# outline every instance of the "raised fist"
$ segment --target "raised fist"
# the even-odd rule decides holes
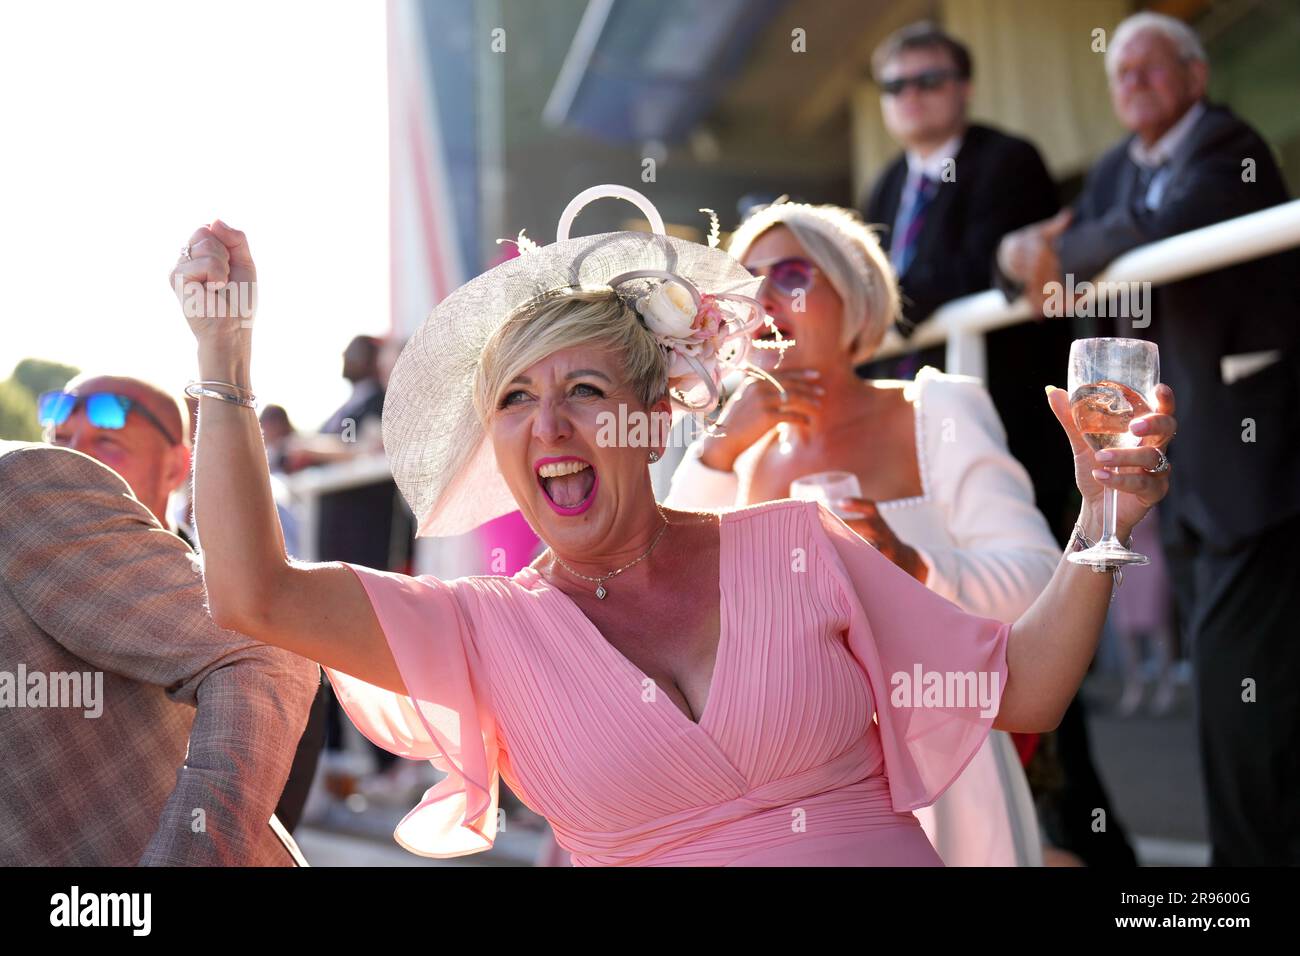
[[[256,269],[245,235],[218,219],[194,232],[170,276],[170,282],[194,335],[201,342],[251,329],[256,307]]]

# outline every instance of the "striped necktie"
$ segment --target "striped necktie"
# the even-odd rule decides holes
[[[923,175],[919,181],[907,220],[903,226],[895,264],[897,274],[901,276],[906,272],[915,256],[917,241],[923,228],[927,211],[938,191],[938,180]]]

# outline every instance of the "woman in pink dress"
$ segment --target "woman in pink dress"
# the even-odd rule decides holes
[[[761,310],[750,297],[759,282],[720,250],[667,237],[645,197],[623,190],[646,209],[655,231],[568,239],[571,204],[554,244],[536,247],[466,284],[441,303],[409,343],[393,373],[385,411],[385,441],[395,477],[427,534],[454,534],[517,507],[549,548],[514,577],[415,578],[340,564],[305,565],[286,559],[280,541],[250,389],[247,317],[208,315],[203,297],[186,296],[187,316],[199,343],[201,414],[195,481],[210,609],[218,623],[322,663],[353,721],[377,744],[405,757],[428,760],[447,774],[399,824],[395,839],[414,853],[447,858],[490,848],[498,828],[498,780],[549,822],[576,865],[940,865],[911,810],[934,803],[994,729],[1037,731],[1054,727],[1092,659],[1110,596],[1111,577],[1062,561],[1039,599],[1012,624],[968,614],[904,573],[820,505],[784,500],[718,513],[661,509],[652,493],[648,463],[662,452],[665,432],[654,426],[675,407],[710,408],[723,367],[740,364]],[[1167,492],[1160,450],[1174,432],[1172,393],[1162,386],[1159,410],[1132,425],[1152,446],[1112,452],[1122,537]],[[218,221],[194,233],[174,272],[173,287],[256,281],[245,236]],[[1049,397],[1072,443],[1083,500],[1079,532],[1096,538],[1101,521],[1101,475],[1059,392]]]

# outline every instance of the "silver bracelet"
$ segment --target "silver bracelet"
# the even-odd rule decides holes
[[[1094,547],[1096,543],[1088,538],[1084,532],[1080,521],[1076,521],[1070,540],[1067,546],[1067,551],[1079,551]],[[1113,601],[1118,589],[1122,585],[1123,575],[1123,568],[1118,566],[1112,567],[1090,565],[1094,573],[1113,573],[1114,577],[1110,600]],[[1125,549],[1131,550],[1132,542],[1132,534],[1124,544]],[[1084,547],[1077,546],[1080,542]]]
[[[256,408],[256,398],[250,391],[234,384],[217,381],[199,381],[190,383],[184,390],[188,396],[196,398],[204,397],[213,398],[244,407]],[[231,389],[236,394],[227,394],[217,388]]]

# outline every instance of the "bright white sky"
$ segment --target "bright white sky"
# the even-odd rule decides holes
[[[285,404],[298,427],[314,430],[347,395],[339,354],[353,333],[386,334],[389,324],[388,219],[385,4],[377,0],[225,0],[217,4],[187,0],[111,2],[45,0],[0,4],[0,261],[5,307],[0,342],[0,380],[24,357],[40,357],[115,373],[142,375],[177,390],[194,376],[194,343],[166,278],[191,231],[217,217],[246,232],[260,272],[253,379],[259,401]]]

